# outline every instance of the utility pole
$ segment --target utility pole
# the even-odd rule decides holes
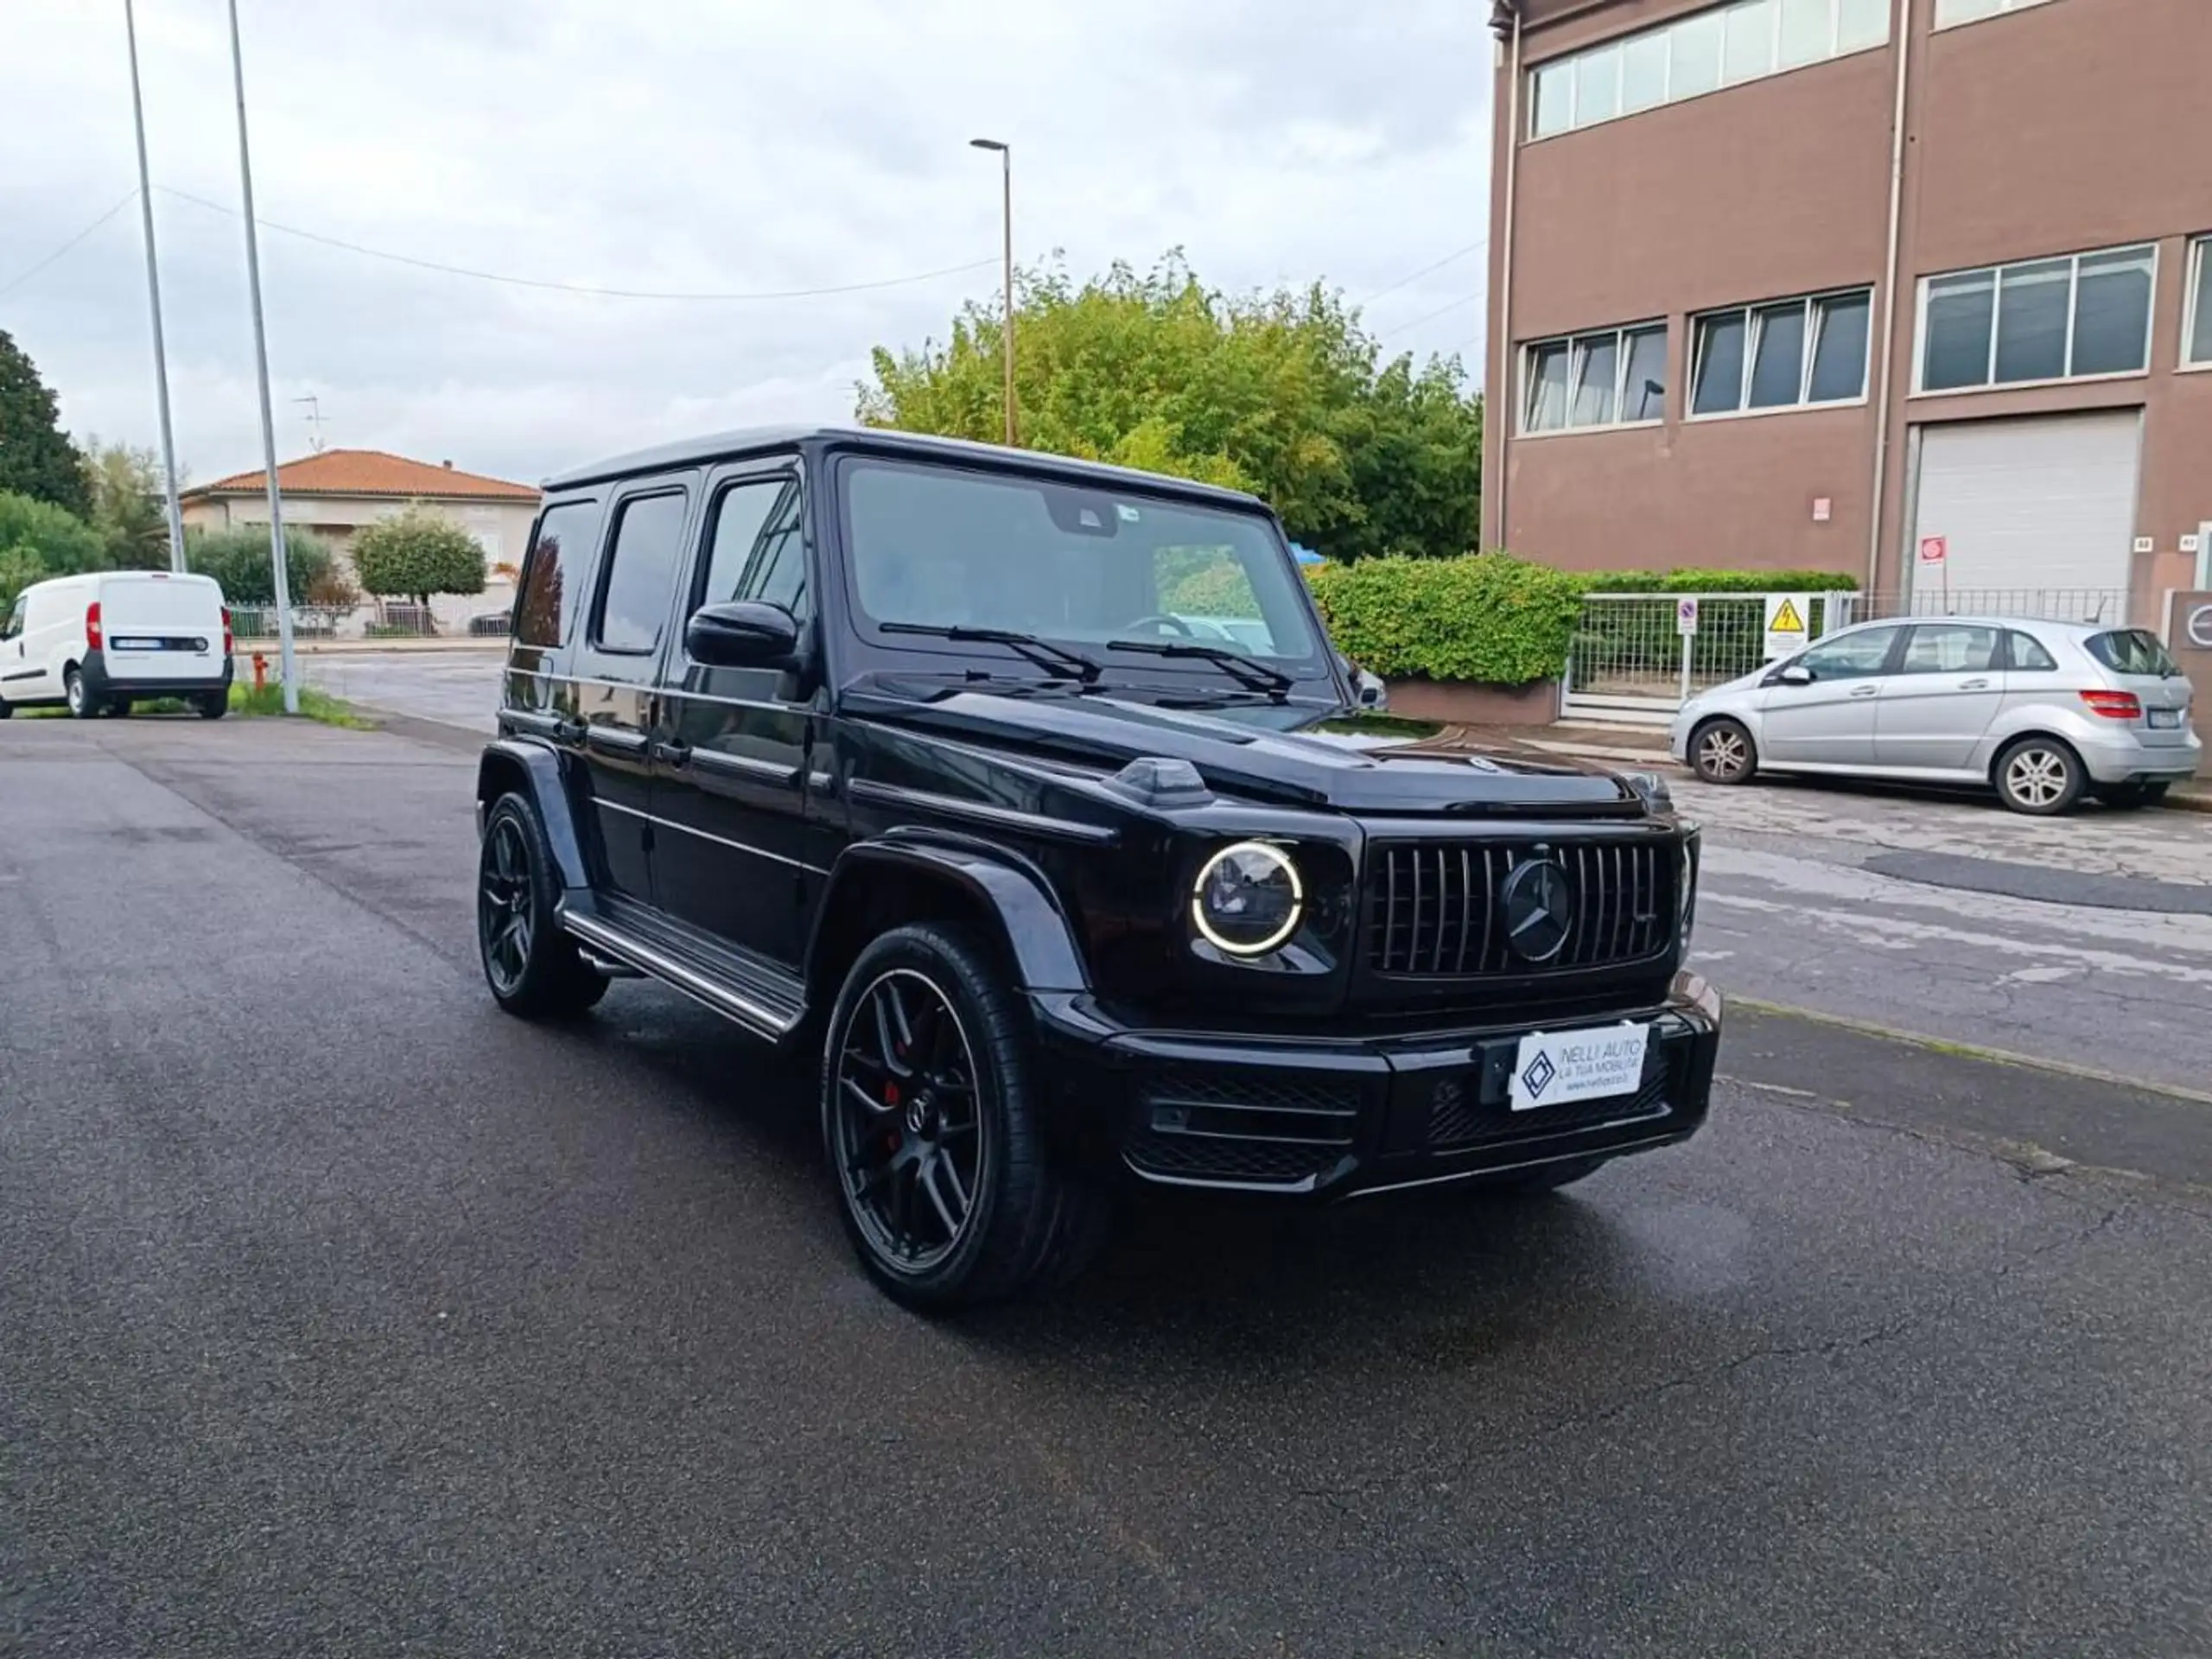
[[[987,137],[970,140],[974,148],[999,154],[1002,163],[1004,292],[1002,350],[1004,382],[1005,442],[1010,448],[1019,446],[1015,385],[1015,305],[1012,223],[1011,160],[1010,144]]]
[[[136,37],[134,0],[124,0],[130,65],[144,249],[149,302],[171,571],[181,574],[187,570],[171,415],[145,130]]]
[[[287,714],[297,715],[299,698],[265,335],[237,0],[227,0],[236,95],[247,265],[270,530],[273,588],[278,625],[283,707]]]

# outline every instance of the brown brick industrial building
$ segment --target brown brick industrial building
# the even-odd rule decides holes
[[[1568,567],[1700,565],[1846,570],[1885,593],[1937,582],[2012,608],[2094,607],[2104,594],[2152,623],[2163,589],[2212,582],[2212,0],[1498,0],[1484,541]]]

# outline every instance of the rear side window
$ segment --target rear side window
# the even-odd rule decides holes
[[[2084,643],[2092,658],[2114,672],[2125,675],[2168,677],[2179,673],[2178,668],[2157,636],[2145,630],[2132,629],[2109,632],[2092,636]]]
[[[2012,671],[2055,671],[2057,666],[2055,659],[2044,646],[2031,636],[2017,631],[2009,632],[2010,666]]]
[[[556,648],[566,643],[582,585],[586,581],[603,509],[597,501],[577,501],[554,505],[543,515],[527,562],[517,607],[514,636],[520,644]]]
[[[681,554],[681,538],[686,512],[686,498],[681,491],[630,499],[620,508],[593,632],[594,641],[603,652],[648,655],[657,647],[671,605]]]

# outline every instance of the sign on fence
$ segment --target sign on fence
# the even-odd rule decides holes
[[[1677,632],[1684,639],[1694,637],[1698,632],[1700,602],[1696,597],[1683,597],[1677,601]]]
[[[1764,616],[1764,657],[1769,661],[1794,654],[1808,644],[1808,630],[1805,618],[1807,604],[1801,595],[1781,594],[1766,595]]]

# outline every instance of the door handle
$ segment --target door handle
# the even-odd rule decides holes
[[[1873,684],[1866,684],[1854,688],[1848,695],[1853,698],[1866,698],[1878,695],[1880,687]]]
[[[589,728],[584,721],[557,717],[553,723],[553,734],[557,741],[568,743],[582,743]]]
[[[1992,682],[1981,677],[1961,682],[1958,689],[1964,690],[1977,690],[1988,689]]]
[[[655,756],[672,767],[681,768],[688,765],[692,758],[692,747],[687,743],[678,742],[658,744],[655,748]]]

